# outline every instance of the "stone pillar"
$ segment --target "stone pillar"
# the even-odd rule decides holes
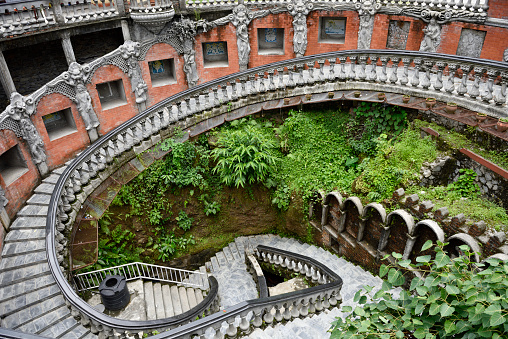
[[[125,5],[124,0],[116,0],[115,3],[116,8],[120,16],[125,16],[126,12],[125,9]]]
[[[16,90],[15,85],[12,78],[2,51],[0,48],[0,79],[5,92],[8,98],[9,97],[10,97],[12,93],[17,91]]]
[[[72,64],[71,63],[76,61],[76,60],[71,42],[70,37],[70,32],[66,31],[62,33],[61,34],[61,41],[64,52],[68,65]]]
[[[127,20],[121,20],[121,24],[122,32],[124,40],[124,42],[127,41],[131,40],[131,38],[129,26]]]
[[[61,4],[61,0],[51,0],[53,12],[56,22],[60,25],[64,25],[65,23],[65,19],[62,12]]]
[[[5,193],[2,187],[0,187],[0,240],[0,244],[2,244],[4,235],[8,230],[10,225],[10,221],[11,221],[5,209],[6,204],[7,205],[8,201],[6,197],[5,198]]]

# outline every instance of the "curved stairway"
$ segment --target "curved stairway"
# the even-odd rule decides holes
[[[24,208],[19,211],[5,239],[0,264],[0,327],[12,329],[27,333],[36,334],[50,338],[93,338],[97,337],[73,318],[50,272],[46,258],[45,243],[45,230],[47,210],[54,186],[65,167],[56,170],[38,186]],[[215,276],[219,284],[220,307],[224,309],[240,302],[258,297],[255,283],[252,277],[247,271],[245,261],[245,249],[253,250],[258,244],[274,247],[308,256],[326,265],[337,273],[344,280],[341,293],[343,300],[342,305],[353,305],[352,299],[357,290],[366,285],[378,287],[383,283],[381,279],[335,255],[315,246],[301,243],[294,239],[281,237],[277,235],[261,235],[257,236],[238,237],[199,269],[203,273],[208,272]],[[319,332],[319,338],[327,338],[329,325],[340,312],[337,308],[305,319],[299,319],[262,330],[258,329],[251,334],[250,338],[305,338],[314,337]],[[155,318],[166,316],[169,312],[161,303],[155,305]],[[154,290],[160,290],[157,285]]]

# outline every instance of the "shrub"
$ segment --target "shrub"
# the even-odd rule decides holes
[[[360,304],[353,310],[351,306],[343,306],[343,312],[352,312],[344,319],[338,318],[333,322],[331,338],[476,338],[502,338],[508,331],[508,324],[506,320],[508,313],[507,295],[508,291],[508,262],[501,262],[496,259],[488,259],[486,264],[474,264],[471,260],[473,255],[465,245],[460,246],[463,256],[451,259],[443,250],[443,244],[438,244],[435,259],[428,255],[418,257],[415,264],[411,264],[410,260],[400,260],[402,255],[395,253],[391,254],[399,260],[397,266],[380,266],[380,277],[388,276],[379,291],[372,293],[372,287],[366,287],[366,293],[358,292],[353,299]],[[403,270],[408,271],[419,272],[424,278],[414,277],[408,290],[403,290],[397,300],[393,298],[389,290],[396,286],[402,286],[405,281]],[[432,247],[432,243],[428,241],[423,245],[422,251]],[[485,270],[478,272],[477,266]],[[367,303],[370,297],[373,303]]]
[[[229,186],[243,187],[247,184],[251,184],[264,181],[272,170],[277,160],[273,152],[276,146],[277,146],[273,137],[267,134],[259,127],[255,121],[241,124],[241,128],[237,128],[224,129],[219,135],[217,143],[218,147],[213,150],[212,154],[217,163],[213,170],[214,173],[218,173],[223,183]]]

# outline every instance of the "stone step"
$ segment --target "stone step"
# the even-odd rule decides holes
[[[29,229],[36,228],[40,228],[45,229],[46,225],[46,216],[42,217],[17,217],[13,222],[10,227],[10,231],[17,230]]]
[[[14,329],[18,329],[22,326],[29,323],[34,323],[34,326],[37,326],[38,330],[43,330],[48,325],[53,322],[56,318],[64,316],[65,312],[69,313],[69,311],[65,304],[63,297],[60,294],[45,300],[35,305],[17,310],[18,311],[5,317],[2,321],[2,327]],[[42,321],[36,321],[41,317]],[[30,333],[37,333],[35,332],[26,331]],[[56,314],[52,312],[56,310]],[[61,311],[63,313],[59,315]]]
[[[231,262],[235,261],[235,260],[231,251],[229,248],[230,247],[226,247],[222,249],[225,257],[228,262],[229,263],[233,263]]]
[[[175,316],[176,315],[183,313],[181,304],[180,299],[178,288],[177,286],[171,286],[170,288],[170,292]]]
[[[64,172],[67,167],[66,165],[63,166],[58,168],[52,171],[52,175],[60,175]]]
[[[14,268],[16,269],[9,270],[3,271],[5,272],[0,271],[0,287],[3,287],[12,284],[18,283],[28,278],[33,278],[38,277],[44,275],[49,272],[49,267],[47,262],[43,262],[24,267]]]
[[[70,312],[67,317],[60,319],[52,324],[48,326],[49,327],[40,333],[40,334],[47,337],[52,338],[58,338],[69,331],[71,329],[78,325],[77,321],[71,316]]]
[[[228,244],[229,249],[231,252],[235,260],[244,260],[241,255],[235,243],[236,242],[231,242],[233,243]]]
[[[212,257],[210,260],[211,264],[211,271],[214,272],[218,272],[220,269],[219,263],[216,257]]]
[[[163,285],[162,286],[162,297],[164,301],[164,307],[165,313],[167,317],[171,317],[175,316],[172,299],[171,296],[170,289],[169,285],[165,284]]]
[[[28,290],[22,291],[25,293],[14,295],[8,298],[3,298],[0,304],[0,314],[4,317],[14,313],[20,309],[32,306],[44,300],[49,299],[60,294],[60,290],[57,284],[53,283],[52,285],[42,287],[36,290]]]
[[[204,300],[203,291],[199,290],[200,289],[195,289],[194,292],[196,297],[196,301],[198,305],[200,303]]]
[[[156,319],[162,319],[166,318],[165,310],[164,305],[164,301],[162,295],[162,290],[161,283],[153,283],[153,293],[155,308],[156,315]]]
[[[16,242],[36,240],[44,240],[46,234],[45,229],[17,229],[10,232],[9,232],[5,238],[5,242],[7,243],[12,242]]]
[[[204,274],[202,277],[202,282],[205,290],[209,290],[210,287],[209,286],[207,271],[205,266],[201,266],[199,270],[200,270],[200,272]]]
[[[21,209],[17,214],[17,216],[22,217],[46,217],[48,212],[48,206],[46,205],[27,205]]]
[[[47,177],[42,180],[43,183],[52,184],[56,184],[61,175],[55,171]],[[62,167],[65,168],[67,167]]]
[[[146,314],[147,320],[153,320],[157,319],[156,307],[155,305],[154,294],[153,283],[150,281],[146,282],[145,281],[143,285],[144,289],[144,295],[146,303]]]
[[[79,339],[83,338],[88,335],[91,334],[90,330],[82,326],[79,326],[79,325],[73,328],[73,329],[62,336],[59,338],[64,339]]]
[[[218,263],[220,267],[228,267],[229,264],[224,254],[225,253],[221,251],[221,252],[216,253],[216,256]]]
[[[179,287],[178,290],[178,292],[180,300],[181,305],[182,313],[189,311],[190,309],[189,301],[187,295],[187,291],[185,287]]]
[[[193,288],[187,288],[187,296],[189,308],[191,309],[197,306],[197,301],[195,292]]]
[[[28,279],[19,282],[15,284],[10,285],[0,288],[0,301],[4,301],[15,298],[19,296],[27,294],[55,284],[54,278],[49,271],[47,274],[36,278]]]
[[[35,194],[42,194],[51,195],[53,192],[55,185],[50,183],[44,182],[38,186],[34,191]]]
[[[15,256],[19,254],[30,253],[42,251],[45,251],[45,239],[35,240],[31,239],[33,240],[21,242],[11,242],[5,243],[2,252],[2,257],[6,258],[9,257]],[[13,232],[11,231],[9,234]]]
[[[48,206],[50,202],[51,196],[46,194],[34,194],[27,200],[27,204],[36,205],[43,205]]]
[[[14,269],[21,267],[24,267],[38,263],[42,263],[46,262],[46,251],[41,251],[39,252],[24,254],[19,254],[10,258],[7,260],[2,260],[0,263],[0,272],[3,272],[7,270]]]

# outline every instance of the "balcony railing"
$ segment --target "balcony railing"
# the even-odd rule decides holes
[[[83,291],[98,288],[101,282],[105,279],[107,275],[121,275],[125,277],[127,281],[139,279],[147,279],[174,284],[180,284],[186,286],[195,288],[206,289],[207,275],[203,273],[144,263],[137,262],[127,264],[108,268],[79,274],[75,275],[73,280],[75,281],[77,291]]]

